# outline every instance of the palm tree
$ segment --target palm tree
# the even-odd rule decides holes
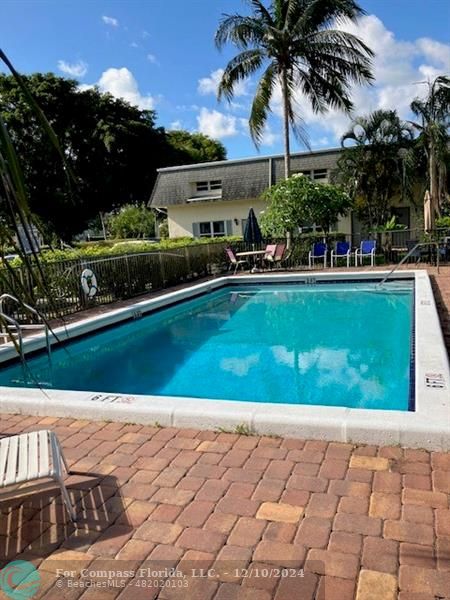
[[[357,117],[352,123],[350,128],[342,137],[343,152],[338,162],[337,178],[354,200],[356,208],[371,229],[385,225],[390,216],[390,200],[399,191],[403,197],[407,196],[411,197],[413,180],[413,131],[410,125],[400,119],[395,111],[377,110],[367,116]],[[348,141],[351,145],[346,147]]]
[[[372,81],[371,66],[372,51],[358,38],[335,27],[338,23],[347,20],[355,22],[364,12],[354,0],[275,0],[267,7],[259,0],[249,0],[253,10],[250,16],[224,14],[215,36],[215,43],[220,50],[229,41],[240,51],[226,66],[218,88],[218,98],[232,99],[238,83],[264,68],[256,90],[249,120],[250,133],[256,146],[261,142],[268,116],[271,100],[277,85],[281,87],[283,110],[285,169],[286,179],[290,173],[290,127],[297,139],[309,147],[296,102],[296,94],[301,91],[311,104],[314,112],[323,112],[330,108],[337,108],[349,112],[353,107],[350,97],[350,83],[355,82],[361,84]]]
[[[414,128],[419,131],[419,142],[424,148],[427,160],[428,186],[431,204],[431,227],[432,229],[436,213],[439,217],[441,213],[441,204],[445,200],[447,192],[446,188],[447,176],[446,164],[448,164],[449,158],[450,126],[450,76],[439,76],[432,82],[428,82],[428,93],[425,99],[416,98],[411,105],[412,112],[419,118],[420,122],[411,123]]]

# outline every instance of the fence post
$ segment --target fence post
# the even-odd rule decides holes
[[[125,254],[126,269],[127,273],[128,285],[128,291],[127,296],[130,297],[131,297],[131,289],[132,291],[131,279],[129,263],[129,258],[128,254]]]
[[[166,282],[164,264],[164,260],[161,251],[158,251],[159,256],[160,274],[161,274],[162,286],[164,289],[166,286]]]
[[[211,245],[209,242],[207,245],[207,259],[205,267],[205,271],[208,276],[211,272]]]
[[[184,248],[184,252],[186,264],[186,278],[189,279],[192,274],[190,257],[189,246],[186,245]]]

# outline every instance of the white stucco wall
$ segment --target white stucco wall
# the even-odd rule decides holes
[[[234,201],[198,202],[189,204],[170,206],[168,208],[168,216],[169,236],[172,238],[189,236],[193,238],[193,233],[192,224],[195,222],[232,220],[232,234],[237,236],[242,235],[242,219],[246,219],[250,208],[253,208],[258,219],[265,207],[265,203],[259,199],[254,200]],[[237,218],[238,224],[234,223]]]
[[[192,225],[196,222],[230,220],[232,221],[232,235],[238,236],[242,235],[242,220],[247,218],[249,210],[252,206],[258,219],[265,208],[265,202],[259,199],[254,200],[232,201],[200,202],[188,204],[168,206],[168,218],[169,234],[170,238],[187,237],[193,237],[193,232]],[[351,217],[349,215],[339,220],[338,225],[338,231],[347,234],[351,234]]]

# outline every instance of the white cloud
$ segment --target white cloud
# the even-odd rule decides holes
[[[102,18],[103,23],[109,26],[113,27],[117,27],[119,26],[119,22],[116,18],[108,16],[103,15]]]
[[[210,110],[204,107],[202,107],[198,116],[197,115],[198,129],[199,131],[214,138],[221,138],[234,136],[239,133],[238,124],[239,124],[238,120],[235,116],[227,115],[216,110]]]
[[[69,63],[63,60],[58,60],[58,69],[62,72],[68,75],[73,77],[82,78],[86,74],[88,69],[88,65],[83,61],[78,61],[74,63]]]
[[[171,122],[168,129],[172,131],[184,129],[181,121],[179,120],[178,120]]]
[[[78,90],[81,92],[96,88],[94,84],[81,84],[78,86]]]
[[[202,95],[206,95],[211,94],[217,95],[218,86],[223,75],[224,71],[223,69],[218,69],[210,73],[210,77],[206,77],[199,79],[198,84],[198,93]],[[234,97],[244,96],[248,95],[248,81],[241,81],[235,86],[234,91]]]
[[[264,146],[268,146],[270,147],[274,145],[281,139],[281,134],[277,133],[274,133],[268,123],[266,125],[263,132],[261,140],[261,145]]]
[[[421,38],[417,40],[417,46],[427,60],[437,63],[441,68],[447,72],[450,71],[450,46],[429,38]]]
[[[155,55],[150,53],[147,54],[147,59],[150,63],[158,65],[159,63]]]
[[[134,48],[138,48],[140,46],[135,42],[134,41],[130,43],[130,47]]]
[[[251,368],[255,366],[259,363],[259,354],[252,354],[242,358],[225,358],[221,360],[220,367],[223,371],[229,372],[238,377],[242,377],[247,375]]]
[[[153,109],[156,101],[154,97],[150,95],[143,95],[139,90],[137,82],[131,71],[124,67],[120,68],[110,68],[103,72],[98,82],[95,84],[101,92],[107,92],[117,98],[120,98],[141,109]],[[82,91],[92,88],[94,85],[84,84],[78,87]]]
[[[410,103],[416,97],[425,93],[426,87],[420,83],[427,79],[431,79],[450,70],[450,46],[429,38],[420,38],[413,41],[405,41],[397,39],[392,31],[388,30],[380,19],[374,15],[366,15],[355,24],[349,22],[338,27],[358,36],[376,53],[373,62],[375,80],[372,86],[353,86],[352,91],[352,98],[354,105],[354,115],[362,115],[378,109],[396,109],[401,118],[410,118]],[[325,137],[330,137],[331,144],[336,144],[340,137],[349,127],[350,118],[341,111],[331,110],[324,114],[313,114],[309,101],[299,92],[296,96],[299,111],[306,125],[318,127]],[[274,93],[273,106],[274,113],[282,116],[281,93],[278,85]]]

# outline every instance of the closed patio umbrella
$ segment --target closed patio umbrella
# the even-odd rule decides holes
[[[434,211],[431,202],[431,197],[428,189],[425,193],[424,202],[424,228],[425,232],[431,232],[434,228]]]
[[[258,244],[262,242],[262,236],[260,228],[255,214],[253,208],[250,208],[245,228],[244,235],[244,242],[251,244]]]

